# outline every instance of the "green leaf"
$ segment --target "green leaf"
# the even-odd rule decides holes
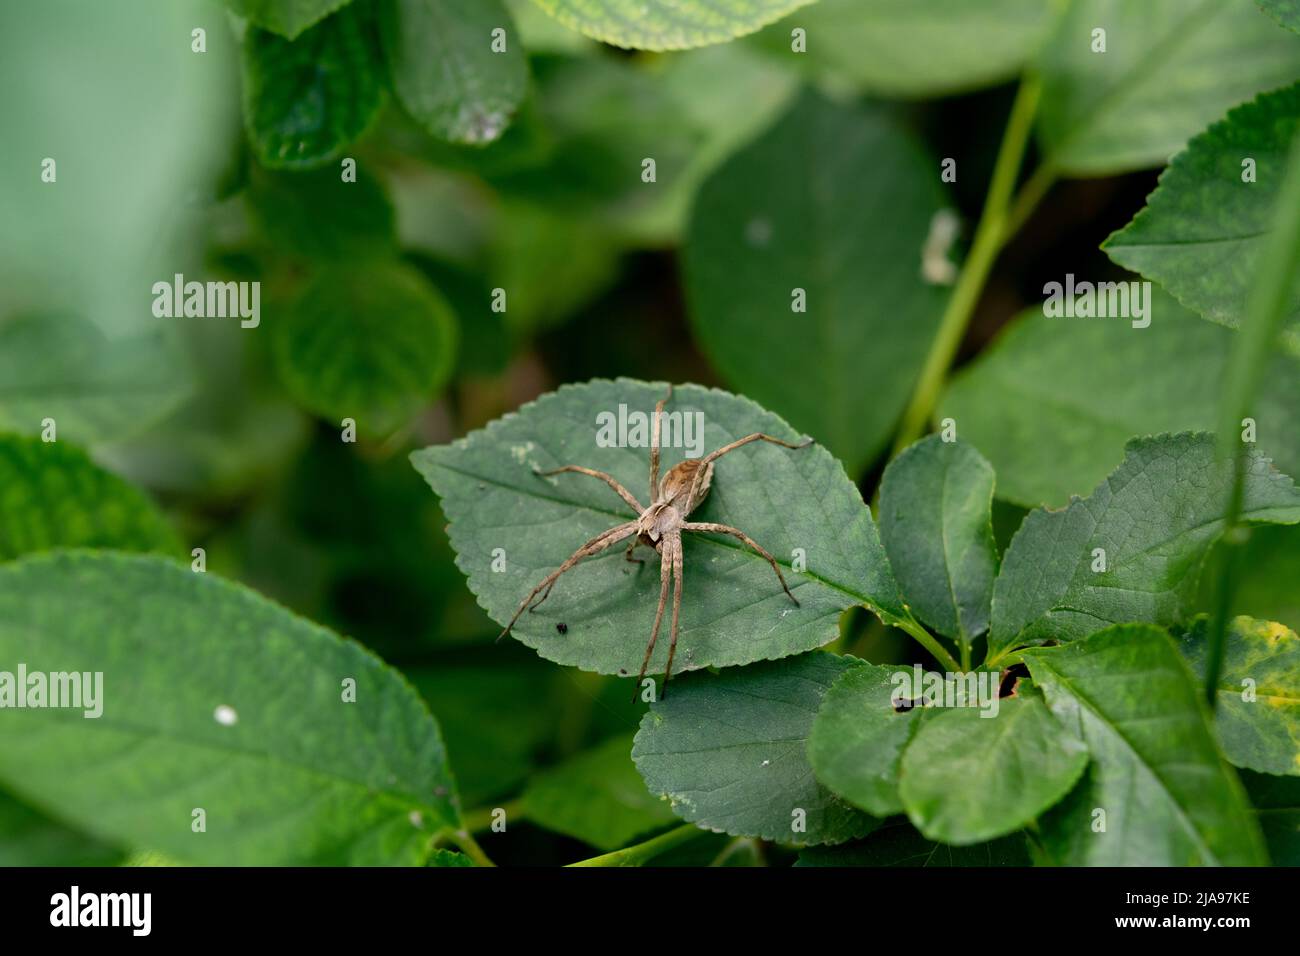
[[[1260,7],[1279,23],[1296,32],[1300,32],[1300,0],[1256,0]]]
[[[1051,7],[1040,0],[876,0],[821,0],[764,30],[756,39],[761,46],[793,65],[872,93],[893,97],[930,97],[956,93],[996,83],[1014,76],[1038,48],[1051,21]],[[792,29],[806,30],[807,53],[792,52]]]
[[[1300,866],[1300,778],[1277,776],[1243,771],[1241,776],[1261,827],[1274,866]]]
[[[492,666],[464,666],[417,669],[406,674],[438,717],[463,804],[473,806],[516,792],[535,765],[537,753],[553,731],[556,704],[550,682],[555,673],[540,662],[530,658],[531,668],[495,662]]]
[[[0,791],[0,867],[63,866],[112,866],[122,861],[124,855],[120,850],[91,839],[48,818]]]
[[[113,474],[95,465],[84,452],[64,442],[46,443],[40,439],[0,434],[0,563],[30,553],[58,548],[95,547],[131,551],[156,551],[176,555],[182,552],[180,541],[168,523],[146,496]]]
[[[451,867],[456,868],[471,867],[475,865],[471,859],[463,853],[440,848],[433,851],[425,865],[429,867]]]
[[[230,9],[258,26],[292,39],[311,26],[353,0],[220,0]]]
[[[102,672],[100,717],[87,720],[80,710],[19,708],[6,712],[7,733],[0,737],[0,779],[20,797],[87,832],[115,843],[150,847],[179,860],[214,865],[420,863],[436,830],[460,825],[458,806],[438,727],[417,695],[397,674],[359,646],[291,614],[248,590],[156,557],[57,551],[0,567],[0,661],[25,663],[28,672]],[[194,808],[206,812],[206,832],[192,831]],[[346,679],[355,681],[355,703],[343,700]]]
[[[725,538],[689,533],[684,538],[684,583],[675,671],[752,663],[807,651],[837,638],[842,610],[863,603],[887,621],[908,619],[869,512],[841,466],[824,448],[787,449],[755,442],[718,460],[711,491],[692,519],[737,526],[776,557],[801,607],[790,604],[765,559]],[[636,414],[648,421],[668,386],[624,379],[565,386],[452,444],[414,452],[411,462],[441,497],[459,567],[490,617],[505,626],[528,591],[589,539],[636,516],[601,481],[575,473],[544,477],[534,473],[573,463],[609,473],[644,504],[648,480],[648,430],[635,431]],[[639,548],[644,566],[624,561],[625,543],[583,562],[560,579],[551,598],[517,622],[511,634],[549,660],[605,674],[636,674],[640,668],[660,593],[657,555]],[[784,421],[745,398],[691,385],[676,387],[664,413],[703,430],[692,434],[701,454],[756,431],[794,442],[799,436]],[[615,422],[622,413],[630,426],[628,447],[614,447],[613,427],[603,439],[603,422]],[[661,474],[683,458],[681,437],[665,446]],[[666,632],[658,643],[648,673],[661,673],[667,658]],[[807,570],[795,571],[796,549],[802,549]]]
[[[507,310],[499,316],[507,327],[521,334],[530,334],[565,322],[614,284],[619,275],[619,249],[605,229],[588,219],[575,217],[523,202],[502,202],[489,250],[489,282],[507,292]],[[484,309],[490,299],[482,299]]]
[[[0,89],[12,91],[3,105],[5,148],[0,149],[0,181],[5,183],[0,229],[4,288],[0,325],[16,309],[83,316],[95,320],[94,338],[158,331],[160,323],[150,312],[150,285],[183,272],[191,278],[215,279],[202,259],[213,221],[207,207],[215,204],[216,180],[237,151],[237,99],[230,61],[236,48],[224,13],[207,0],[118,0],[112,3],[86,3],[81,0],[46,0],[25,10],[8,6],[0,32]],[[168,360],[151,365],[143,347],[136,355],[140,404],[148,408],[142,393],[175,374]],[[206,28],[207,53],[192,53],[191,30]],[[40,171],[44,157],[56,161],[57,182],[44,182]],[[28,380],[0,370],[0,389]],[[96,360],[101,351],[85,339],[78,344]],[[0,365],[7,364],[9,345],[0,342]],[[35,355],[17,362],[37,364]],[[44,42],[59,36],[58,48]],[[93,382],[83,380],[89,397]]]
[[[1293,82],[1300,71],[1300,39],[1280,30],[1250,4],[1234,0],[1087,0],[1075,0],[1066,9],[1042,53],[1040,64],[1043,81],[1040,133],[1048,163],[1067,175],[1098,176],[1163,164],[1193,136],[1235,104],[1248,100],[1259,92]],[[1095,29],[1106,30],[1106,52],[1093,52]]]
[[[319,165],[338,156],[344,148],[361,135],[379,111],[384,95],[384,66],[380,61],[375,24],[366,3],[355,2],[292,41],[253,27],[244,38],[243,53],[245,126],[258,159],[266,167],[303,168]]]
[[[1290,149],[1300,125],[1300,83],[1240,106],[1189,142],[1187,149],[1176,156],[1142,209],[1127,226],[1111,235],[1102,246],[1113,261],[1160,283],[1186,306],[1213,321],[1236,329],[1241,323],[1267,247],[1276,241],[1274,220]],[[1300,276],[1292,280],[1286,296],[1283,341],[1300,356]],[[1255,180],[1246,182],[1243,164],[1253,160]]]
[[[862,840],[833,847],[811,847],[801,851],[796,866],[917,867],[962,867],[1029,866],[1031,862],[1024,835],[1016,834],[989,843],[960,847],[948,846],[925,838],[905,820],[898,819],[889,822]]]
[[[990,663],[1018,646],[1079,639],[1111,623],[1138,622],[1169,624],[1183,619],[1195,594],[1199,573],[1210,547],[1222,532],[1233,463],[1217,455],[1214,437],[1203,432],[1135,439],[1127,445],[1124,463],[1085,499],[1074,499],[1065,510],[1038,510],[1029,513],[1007,551],[995,586],[989,643]],[[1288,524],[1300,523],[1300,495],[1291,479],[1273,469],[1268,459],[1252,451],[1248,459],[1242,517],[1245,522]]]
[[[564,24],[588,36],[620,47],[661,51],[685,49],[723,42],[753,32],[813,0],[670,0],[534,0],[541,8]]]
[[[1215,726],[1226,757],[1233,765],[1271,774],[1300,775],[1300,635],[1280,624],[1239,615],[1229,623],[1223,662],[1216,689]],[[1179,640],[1179,646],[1200,681],[1204,681],[1210,619],[1202,615]]]
[[[986,455],[998,473],[997,497],[1028,506],[1065,504],[1071,495],[1088,493],[1122,461],[1125,443],[1133,436],[1192,430],[1212,430],[1218,425],[1218,387],[1236,332],[1202,320],[1158,291],[1150,298],[1150,326],[1136,330],[1126,320],[1065,320],[1044,316],[1038,307],[1024,312],[979,358],[956,374],[940,404],[940,416],[956,420],[959,435]],[[1293,410],[1300,407],[1300,360],[1277,355],[1268,367],[1254,409],[1260,447],[1285,474],[1300,475],[1300,432],[1292,426]]]
[[[902,812],[904,806],[898,794],[899,759],[925,713],[919,706],[897,711],[894,705],[895,676],[903,667],[865,664],[846,670],[827,691],[809,736],[808,758],[818,781],[848,802],[876,816],[883,817]]]
[[[415,269],[397,262],[376,262],[354,266],[338,265],[319,275],[286,312],[270,327],[278,374],[293,397],[305,407],[331,420],[353,417],[362,432],[379,435],[396,429],[427,403],[449,378],[455,362],[457,326],[448,304]]]
[[[632,756],[650,791],[667,795],[676,813],[684,819],[725,833],[802,845],[837,843],[863,836],[877,825],[877,820],[854,809],[815,780],[805,752],[808,737],[825,693],[840,674],[860,663],[855,659],[816,652],[787,661],[767,662],[718,674],[691,674],[672,684],[670,694],[650,707],[637,734]]]
[[[627,734],[610,739],[594,748],[536,776],[523,794],[524,812],[528,820],[548,829],[572,836],[606,852],[626,845],[638,837],[674,821],[675,817],[668,803],[648,792],[630,757],[634,736]]]
[[[1085,746],[1065,735],[1038,693],[1023,689],[1021,695],[1001,700],[996,709],[969,706],[938,710],[923,722],[903,753],[899,771],[899,794],[911,821],[927,838],[957,845],[976,844],[1020,830],[1061,799],[1079,779],[1089,761]]]
[[[407,111],[429,133],[452,142],[485,145],[500,137],[523,100],[528,86],[528,70],[524,52],[509,14],[499,0],[392,0],[381,9],[381,32],[393,89]],[[503,30],[504,53],[493,51],[495,30]]]
[[[918,620],[965,645],[987,629],[997,562],[991,515],[995,476],[990,464],[968,444],[943,441],[937,434],[912,445],[889,464],[882,477],[879,512],[880,534],[905,601]]]
[[[1257,823],[1253,819],[1240,782],[1219,755],[1197,685],[1166,632],[1150,625],[1119,625],[1067,646],[1026,650],[1023,657],[1058,721],[1085,742],[1093,761],[1081,784],[1039,824],[1047,857],[1060,864],[1125,866],[1258,865],[1267,862]]]
[[[61,314],[26,314],[0,322],[0,428],[27,434],[40,434],[46,417],[55,420],[57,438],[89,444],[125,438],[145,429],[181,404],[190,394],[186,363],[174,337],[164,332],[109,337],[90,321]]]
[[[727,381],[823,441],[856,475],[875,457],[891,434],[926,353],[947,292],[926,282],[920,269],[933,215],[945,204],[935,166],[918,143],[880,112],[837,104],[808,93],[770,131],[722,165],[702,186],[694,207],[684,254],[685,282],[697,341]],[[806,313],[793,312],[796,288],[806,293]],[[872,223],[889,223],[889,229],[863,228]]]
[[[328,168],[308,172],[272,173],[254,170],[246,197],[252,215],[277,255],[290,254],[330,263],[341,260],[354,261],[391,254],[396,247],[393,207],[382,185],[363,162],[358,168],[356,182],[344,182],[338,169]]]

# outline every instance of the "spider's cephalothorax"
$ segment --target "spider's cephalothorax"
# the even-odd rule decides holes
[[[767,441],[793,450],[809,446],[811,439],[795,445],[758,432],[729,443],[701,458],[683,460],[659,479],[660,455],[659,439],[662,410],[672,394],[671,385],[667,396],[655,406],[650,454],[650,507],[645,507],[625,488],[609,474],[573,464],[538,474],[546,477],[569,471],[597,478],[605,482],[637,512],[637,518],[614,527],[587,542],[533,589],[524,599],[501,635],[507,634],[525,610],[531,611],[547,599],[558,578],[582,560],[630,538],[626,560],[643,563],[632,556],[638,542],[653,548],[661,557],[661,591],[652,631],[637,681],[639,687],[649,664],[660,630],[671,583],[674,587],[670,643],[664,682],[670,680],[678,633],[678,622],[682,592],[683,564],[681,536],[683,532],[707,532],[731,535],[759,554],[770,564],[787,596],[798,606],[773,556],[736,527],[708,522],[693,522],[686,520],[708,494],[716,460],[729,452],[754,441]]]

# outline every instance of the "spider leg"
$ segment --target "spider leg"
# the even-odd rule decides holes
[[[638,515],[645,510],[633,495],[615,479],[607,473],[575,465],[567,465],[556,469],[544,471],[534,471],[537,475],[545,477],[567,472],[572,472],[586,475],[600,479],[608,485],[636,510]]]
[[[678,622],[682,596],[683,570],[683,549],[680,535],[674,535],[672,540],[673,554],[673,563],[675,580],[674,587],[674,599],[671,626],[671,637],[663,687],[661,698],[665,696],[668,682],[671,677],[672,665],[678,638]]]
[[[650,453],[650,498],[653,503],[658,497],[659,472],[660,466],[660,426],[663,409],[667,401],[671,400],[672,392],[672,386],[670,382],[667,395],[657,403],[653,419],[651,448]]]
[[[634,563],[640,565],[644,565],[646,559],[638,558],[633,556],[636,547],[639,542],[635,537],[629,544],[625,554],[625,560],[629,563]]]
[[[755,441],[765,441],[791,449],[801,449],[812,444],[812,438],[807,438],[802,442],[795,444],[789,443],[763,433],[754,433],[727,444],[705,456],[703,464],[709,463],[738,448]]]
[[[726,454],[747,444],[757,441],[764,441],[795,450],[807,447],[813,443],[811,436],[800,443],[793,444],[763,433],[754,433],[722,446],[705,456],[701,461],[691,485],[688,501],[695,501],[696,489],[701,476],[707,473],[710,464]]]
[[[632,700],[635,704],[638,691],[645,676],[659,633],[667,601],[669,586],[672,575],[672,563],[670,555],[665,551],[661,551],[661,591],[651,636],[647,646],[641,667],[633,689]],[[664,539],[667,547],[669,539]]]
[[[497,638],[499,640],[508,634],[525,610],[532,610],[537,604],[530,605],[534,597],[545,588],[546,594],[542,596],[543,601],[560,576],[569,570],[585,557],[592,556],[621,541],[636,530],[636,522],[632,521],[616,526],[588,541],[576,551],[555,571],[550,574],[529,593],[522,602],[509,623]]]
[[[785,592],[796,606],[800,604],[788,587],[779,566],[772,555],[751,538],[738,529],[724,524],[705,522],[687,522],[682,525],[683,531],[708,532],[726,534],[734,537],[766,559],[776,574]]]

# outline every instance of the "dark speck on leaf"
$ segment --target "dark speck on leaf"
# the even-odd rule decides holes
[[[562,635],[567,634],[568,631],[568,627],[566,623],[561,622],[556,624],[556,629],[558,633]]]

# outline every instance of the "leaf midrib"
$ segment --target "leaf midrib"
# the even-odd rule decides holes
[[[1220,863],[1218,855],[1211,851],[1179,800],[1175,797],[1164,778],[1142,756],[1134,744],[1114,723],[1109,720],[1090,697],[1081,692],[1071,679],[1050,664],[1050,659],[1040,652],[1032,656],[1040,662],[1048,660],[1043,666],[1055,676],[1062,686],[1104,726],[1108,729],[1116,740],[1122,742],[1130,756],[1140,765],[1159,783],[1163,793],[1176,810],[1176,817],[1191,835],[1208,860],[1216,864]],[[1128,672],[1123,676],[1133,676]]]

